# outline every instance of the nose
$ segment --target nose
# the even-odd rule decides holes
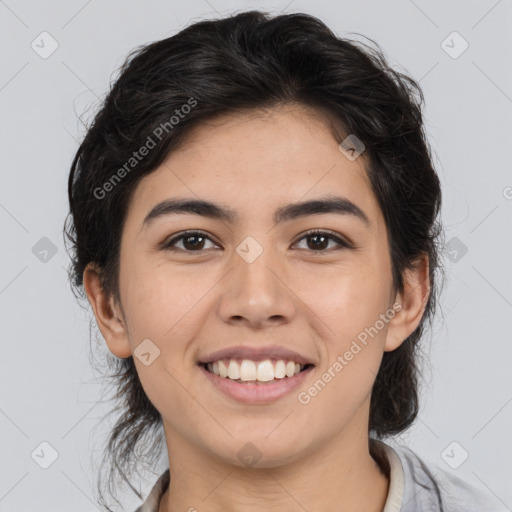
[[[266,327],[289,323],[296,313],[297,296],[293,292],[292,278],[284,263],[279,261],[272,251],[266,249],[253,261],[245,259],[238,254],[234,254],[233,261],[233,267],[223,281],[218,309],[218,313],[224,322],[240,325],[245,324],[249,327],[260,329]]]

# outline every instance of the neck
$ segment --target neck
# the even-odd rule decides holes
[[[366,512],[382,512],[388,494],[389,482],[386,465],[380,466],[370,453],[368,435],[352,436],[341,436],[329,443],[312,447],[309,453],[282,465],[263,468],[249,468],[237,466],[207,455],[204,451],[198,451],[184,439],[166,432],[170,464],[170,484],[161,501],[159,512],[195,511],[206,510],[213,512],[295,512],[302,509],[308,511],[316,510],[354,512],[362,510]]]

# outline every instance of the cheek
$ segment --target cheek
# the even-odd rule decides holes
[[[389,293],[388,282],[380,281],[378,273],[367,271],[359,273],[354,272],[339,279],[338,283],[331,282],[331,288],[329,292],[317,297],[318,313],[323,322],[329,328],[323,338],[317,341],[325,348],[325,362],[308,388],[302,389],[298,401],[307,413],[308,419],[308,426],[311,430],[332,431],[332,436],[339,430],[340,426],[348,424],[355,415],[365,414],[363,405],[368,399],[382,359],[384,343],[389,320],[381,320],[387,318]],[[325,421],[326,415],[330,421]]]
[[[385,271],[374,264],[362,264],[340,269],[319,281],[317,286],[310,286],[306,292],[308,304],[322,320],[326,327],[324,333],[334,346],[340,348],[346,345],[360,333],[374,325],[381,315],[387,311],[391,284],[389,271]]]
[[[315,398],[318,408],[343,400],[348,409],[354,409],[362,402],[371,389],[381,361],[389,320],[393,317],[388,304],[391,282],[390,273],[376,264],[370,263],[339,271],[322,287],[310,288],[308,302],[322,321],[323,326],[318,343],[325,348],[326,362],[321,370],[320,381],[316,390],[311,390],[313,394],[318,391],[319,397]]]
[[[130,326],[130,335],[135,343],[139,337],[153,337],[163,343],[168,343],[169,337],[175,336],[175,331],[183,328],[187,321],[193,314],[193,308],[208,291],[208,279],[189,269],[172,268],[169,264],[162,263],[148,267],[148,262],[139,264],[135,261],[125,267],[122,284],[124,288],[123,302]]]
[[[197,318],[199,301],[204,297],[213,284],[206,278],[190,271],[170,270],[170,265],[161,264],[148,269],[147,264],[143,266],[127,268],[124,277],[124,308],[128,319],[130,343],[133,351],[137,350],[143,340],[149,339],[154,345],[145,342],[149,349],[151,361],[147,366],[137,355],[140,350],[134,354],[134,359],[141,384],[150,400],[164,417],[171,417],[177,409],[191,416],[188,423],[193,423],[193,416],[198,414],[197,407],[190,405],[190,397],[181,384],[190,379],[188,355],[190,340],[194,338],[201,325]]]

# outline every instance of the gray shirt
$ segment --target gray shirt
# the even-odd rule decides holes
[[[372,440],[375,445],[381,448],[388,463],[386,470],[390,480],[388,495],[383,512],[510,512],[510,510],[493,495],[480,490],[438,466],[433,465],[429,467],[411,450],[403,446],[390,446],[380,441]],[[166,470],[159,478],[145,501],[135,512],[158,512],[160,501],[163,495],[168,488],[170,479],[169,470]]]

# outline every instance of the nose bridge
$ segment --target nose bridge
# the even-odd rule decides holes
[[[266,242],[261,243],[252,236],[248,236],[237,246],[233,258],[233,270],[229,273],[228,286],[221,297],[220,313],[225,322],[235,318],[243,317],[250,323],[261,323],[273,318],[289,319],[293,313],[293,302],[290,291],[286,285],[286,271],[274,249],[270,244],[271,237],[265,237]]]
[[[271,237],[265,237],[261,236],[258,241],[253,236],[248,236],[237,246],[234,258],[235,264],[235,270],[234,274],[235,282],[239,282],[241,289],[251,294],[272,295],[279,292],[275,274],[278,270],[279,264],[276,257],[275,250],[270,243]],[[270,270],[274,267],[274,271]]]

